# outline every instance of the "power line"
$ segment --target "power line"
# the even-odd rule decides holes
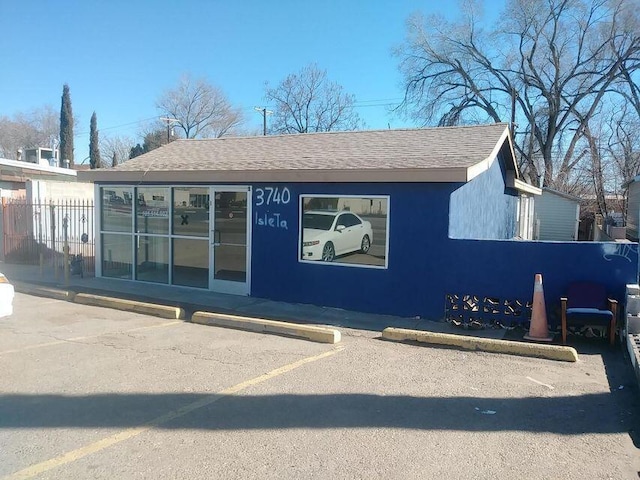
[[[399,105],[396,103],[379,103],[381,104],[376,104],[360,105],[354,104],[353,107],[356,108],[379,107],[384,107],[382,106],[390,107]]]
[[[393,98],[374,99],[372,100],[359,100],[354,103],[358,104],[380,102],[393,103],[400,102],[405,98],[401,97],[395,97]]]
[[[111,130],[118,129],[124,127],[133,125],[138,124],[149,121],[159,119],[158,115],[153,117],[151,117],[144,119],[142,119],[135,121],[123,124],[108,127],[104,127],[99,129],[100,132],[107,130]],[[73,136],[81,136],[86,135],[90,133],[90,131],[86,131],[84,132],[77,133]]]
[[[353,103],[353,108],[385,107],[398,106],[396,105],[404,99],[401,97],[396,97],[394,98],[383,98],[367,100],[359,100]],[[125,127],[159,119],[159,116],[154,116],[113,126],[103,127],[98,130],[101,132],[111,130],[116,130]],[[266,115],[274,113],[270,109],[274,109],[277,107],[268,105],[259,108],[259,112],[263,113],[263,131]],[[74,137],[89,135],[91,131],[85,131],[74,134]],[[258,110],[257,107],[244,106],[240,109],[248,111]],[[264,112],[266,109],[266,114]]]
[[[392,106],[396,106],[405,99],[402,97],[397,97],[393,98],[385,98],[366,100],[359,100],[354,102],[353,105],[354,108],[371,107]],[[248,106],[241,106],[240,109],[244,111],[252,111],[258,107]],[[259,107],[262,110],[262,108],[272,109],[276,109],[278,107],[275,105],[267,105],[264,107]]]

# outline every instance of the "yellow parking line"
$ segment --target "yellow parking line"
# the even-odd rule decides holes
[[[141,426],[128,429],[62,455],[31,466],[7,476],[2,480],[9,480],[28,479],[63,465],[70,463],[124,441],[196,410],[212,404],[223,398],[233,395],[250,387],[291,371],[306,364],[314,362],[330,356],[342,351],[344,347],[337,348],[311,357],[302,359],[231,387],[184,406],[159,417]]]
[[[89,339],[97,338],[106,335],[128,333],[141,330],[156,328],[166,327],[182,323],[185,323],[182,321],[171,321],[155,325],[138,327],[127,330],[114,332],[107,332],[96,335],[76,337],[72,338],[59,340],[27,346],[16,349],[0,351],[0,356],[2,355],[21,352],[30,350],[72,342],[76,342]]]

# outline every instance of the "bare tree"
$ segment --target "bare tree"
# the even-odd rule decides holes
[[[175,88],[166,91],[158,98],[156,105],[162,116],[172,119],[173,126],[180,130],[186,138],[220,137],[230,132],[244,121],[240,110],[232,107],[225,94],[218,88],[210,84],[205,79],[193,79],[188,75],[184,75]]]
[[[303,68],[300,72],[289,75],[275,87],[265,86],[265,97],[267,101],[275,103],[275,110],[270,131],[277,133],[296,133],[323,132],[341,130],[355,130],[361,127],[362,123],[358,114],[354,109],[355,96],[344,92],[343,87],[328,79],[326,70],[320,70],[317,65],[313,64]]]
[[[610,155],[615,162],[619,183],[623,186],[640,174],[640,121],[632,122],[619,122],[609,138],[608,149]]]
[[[0,158],[16,159],[18,149],[24,148],[31,142],[25,139],[25,136],[29,135],[25,130],[25,126],[7,117],[0,117]]]
[[[100,141],[100,150],[104,156],[105,159],[111,159],[111,167],[115,166],[129,159],[131,149],[136,143],[133,138],[125,136],[106,136],[102,135]],[[103,167],[106,166],[103,160]]]
[[[480,2],[471,1],[464,3],[462,20],[452,23],[439,16],[426,20],[416,15],[409,20],[407,41],[399,50],[405,85],[404,107],[425,124],[449,125],[490,120],[511,122],[521,168],[532,183],[565,190],[573,171],[591,149],[584,131],[597,114],[602,103],[620,95],[616,88],[629,74],[632,79],[639,67],[640,39],[637,28],[638,0],[510,0],[502,18],[507,19],[489,31],[483,30]]]
[[[629,103],[623,103],[618,110],[612,112],[604,118],[601,124],[604,128],[605,134],[600,141],[613,169],[610,176],[614,181],[620,194],[621,204],[612,208],[607,204],[608,210],[621,211],[626,218],[628,199],[628,183],[640,174],[640,118],[632,114],[636,107]]]
[[[59,113],[51,106],[47,105],[27,112],[21,112],[17,113],[12,117],[0,117],[0,157],[9,159],[13,159],[17,158],[16,154],[18,149],[23,149],[39,147],[50,147],[53,141],[58,140],[59,130]]]

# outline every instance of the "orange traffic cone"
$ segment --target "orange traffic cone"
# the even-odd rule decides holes
[[[523,337],[526,339],[537,341],[548,342],[552,342],[552,337],[549,336],[543,287],[541,274],[536,274],[535,276],[533,300],[532,310],[532,314],[529,333]]]

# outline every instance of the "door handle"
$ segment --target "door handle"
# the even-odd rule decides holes
[[[221,232],[218,230],[214,230],[212,231],[213,235],[213,245],[215,246],[219,246],[221,243]]]

